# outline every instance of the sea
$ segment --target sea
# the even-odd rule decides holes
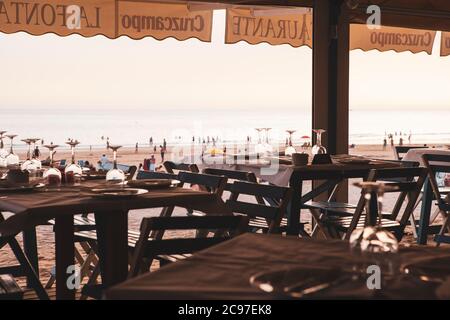
[[[311,112],[304,108],[256,108],[243,110],[235,107],[211,110],[205,107],[196,109],[143,107],[125,107],[123,108],[68,108],[4,107],[0,108],[0,130],[6,130],[10,133],[18,134],[15,143],[17,148],[25,147],[20,139],[32,137],[41,138],[47,143],[63,144],[68,138],[81,141],[81,147],[103,148],[107,139],[113,144],[133,146],[137,143],[142,146],[148,145],[151,137],[156,145],[166,139],[168,144],[176,144],[191,143],[192,139],[218,138],[222,142],[244,142],[249,136],[254,142],[259,138],[255,128],[272,128],[267,131],[270,142],[284,142],[287,136],[286,130],[296,130],[293,136],[295,144],[300,143],[303,136],[311,136]],[[421,144],[430,143],[450,144],[450,110],[428,110],[364,109],[352,108],[350,112],[350,144],[382,144],[386,134],[393,134],[396,144],[401,136],[405,143]],[[259,135],[265,140],[265,130]],[[5,145],[10,143],[5,139]]]

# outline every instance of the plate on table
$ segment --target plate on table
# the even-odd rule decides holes
[[[404,273],[419,279],[423,281],[438,282],[443,282],[449,274],[450,256],[441,257],[424,260],[420,262],[407,265],[402,269]]]
[[[12,192],[10,193],[17,192],[28,192],[45,187],[45,184],[41,183],[33,183],[35,184],[26,183],[22,184],[18,183],[13,183],[6,181],[1,181],[0,184],[0,193],[5,193]]]
[[[305,266],[301,267],[285,268],[269,271],[254,274],[250,279],[250,284],[259,289],[268,293],[277,294],[283,296],[287,296],[295,298],[300,298],[308,296],[344,282],[350,279],[349,275],[345,274],[338,268],[328,268],[309,266]]]
[[[157,189],[168,188],[180,184],[180,180],[168,179],[141,179],[137,180],[133,180],[124,182],[130,187],[134,188],[153,189]]]
[[[143,189],[131,188],[95,188],[90,190],[93,192],[92,197],[97,198],[115,199],[118,198],[126,198],[135,197],[143,194],[148,193],[148,190]]]

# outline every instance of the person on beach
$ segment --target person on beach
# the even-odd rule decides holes
[[[165,149],[164,146],[160,145],[160,152],[161,158],[161,162],[164,162]]]
[[[402,146],[403,144],[403,137],[400,137],[399,141],[399,145]]]
[[[153,152],[156,153],[157,149],[156,144],[153,148]]]
[[[98,171],[102,171],[104,170],[102,164],[103,163],[99,160],[97,163],[95,170]]]
[[[150,137],[149,142],[150,148],[153,144],[153,139],[154,138]]]
[[[102,155],[99,162],[100,162],[100,165],[101,169],[104,169],[107,163],[108,163],[108,159],[106,155],[107,154],[102,154]]]
[[[138,142],[136,142],[135,149],[135,153],[138,153]]]
[[[156,160],[154,156],[155,155],[151,155],[149,167],[150,172],[151,171],[155,171],[156,169]]]
[[[166,149],[167,145],[166,139],[164,137],[163,142],[163,148]]]
[[[35,158],[39,158],[40,156],[40,151],[38,147],[39,146],[36,146],[33,153],[33,157]]]
[[[386,150],[387,145],[387,141],[386,136],[383,141],[383,150]]]

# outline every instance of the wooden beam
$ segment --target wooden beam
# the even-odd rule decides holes
[[[349,134],[349,27],[347,9],[343,0],[327,1],[317,0],[313,12],[313,96],[312,125],[313,129],[327,129],[322,141],[330,154],[348,154]],[[336,198],[341,201],[346,201],[348,196],[348,184],[343,182]]]

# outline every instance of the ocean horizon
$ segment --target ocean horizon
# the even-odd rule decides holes
[[[169,144],[180,143],[190,143],[194,135],[197,142],[199,137],[219,137],[221,142],[242,142],[250,135],[254,142],[257,138],[256,127],[271,127],[269,138],[273,142],[284,142],[287,136],[285,130],[292,129],[297,131],[294,135],[294,143],[299,145],[301,136],[311,135],[311,112],[301,108],[296,109],[279,107],[275,109],[263,108],[242,110],[235,108],[214,109],[200,108],[195,109],[169,108],[145,108],[127,107],[116,109],[76,107],[46,108],[7,107],[1,110],[0,129],[19,135],[15,143],[19,148],[22,143],[20,139],[31,137],[43,138],[46,143],[52,142],[61,144],[69,138],[78,139],[81,143],[81,147],[103,147],[108,137],[111,143],[127,146],[133,146],[137,143],[141,145],[148,145],[151,136],[156,144],[165,138]],[[350,112],[350,144],[382,144],[385,134],[392,133],[397,144],[401,133],[405,144],[409,142],[410,135],[412,144],[439,143],[450,144],[450,127],[446,121],[450,116],[450,110],[415,110],[411,112],[401,109],[393,109],[372,110],[352,108]],[[9,146],[9,140],[5,139],[5,144]]]

